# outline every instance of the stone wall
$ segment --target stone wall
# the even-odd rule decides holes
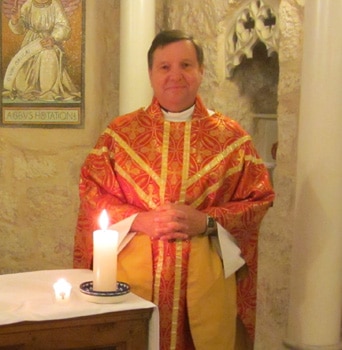
[[[280,1],[279,12],[280,37],[279,48],[279,62],[280,70],[278,90],[278,130],[279,144],[277,156],[277,165],[274,172],[274,183],[276,194],[274,206],[269,212],[264,221],[262,227],[259,245],[259,272],[258,293],[256,350],[271,349],[282,349],[281,343],[285,336],[286,327],[291,261],[291,247],[293,231],[293,224],[295,192],[295,177],[297,134],[297,127],[299,114],[300,84],[302,48],[302,29],[304,8],[300,1],[287,0]]]
[[[0,272],[5,273],[32,270],[72,267],[73,238],[78,210],[78,181],[81,164],[92,147],[100,133],[112,117],[118,114],[118,88],[119,54],[118,50],[119,40],[119,1],[103,0],[101,2],[87,1],[85,37],[85,128],[79,129],[0,128],[0,233],[1,237],[0,254]],[[2,13],[3,24],[8,22]]]
[[[87,0],[85,38],[86,42],[85,63],[85,128],[76,130],[63,129],[0,128],[0,240],[0,274],[30,270],[68,268],[72,267],[73,238],[78,208],[78,176],[82,162],[106,124],[118,114],[119,40],[119,22],[120,0]],[[294,200],[296,138],[299,109],[300,69],[302,50],[303,0],[273,0],[278,7],[280,35],[278,58],[279,62],[278,105],[277,109],[279,145],[277,159],[277,165],[273,174],[276,198],[262,225],[259,249],[259,273],[256,350],[281,349],[286,326],[293,212]],[[227,27],[241,7],[248,4],[248,0],[157,0],[156,30],[167,28],[179,28],[191,32],[203,43],[206,57],[206,72],[201,94],[208,107],[219,110],[235,118],[249,131],[253,133],[252,106],[250,100],[241,90],[238,79],[226,79],[223,43]]]

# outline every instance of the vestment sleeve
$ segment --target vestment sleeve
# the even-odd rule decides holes
[[[80,204],[74,244],[74,267],[79,268],[90,268],[92,264],[92,260],[93,240],[92,235],[93,231],[99,228],[98,219],[102,210],[106,208],[111,224],[118,222],[143,210],[132,205],[128,204],[125,196],[116,177],[115,170],[114,156],[115,148],[115,141],[111,136],[107,129],[100,137],[94,148],[87,157],[81,169],[79,188]]]
[[[241,169],[238,182],[234,193],[229,201],[217,207],[208,208],[208,212],[229,232],[234,236],[242,252],[242,255],[248,264],[249,260],[253,259],[251,247],[256,246],[258,231],[262,220],[268,209],[272,204],[274,197],[274,192],[271,185],[268,171],[260,158],[251,142],[246,143],[241,151],[243,153],[242,160]]]
[[[233,235],[238,245],[241,250],[241,254],[246,263],[238,275],[238,313],[252,339],[254,334],[256,300],[257,258],[258,236],[261,222],[272,202],[274,198],[274,193],[270,181],[268,171],[251,143],[248,141],[240,151],[242,155],[241,160],[242,164],[235,191],[229,201],[219,206],[206,207],[206,211],[216,219],[229,233]]]

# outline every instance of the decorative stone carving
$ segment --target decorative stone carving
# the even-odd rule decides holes
[[[266,47],[269,56],[274,52],[278,52],[278,47],[279,31],[277,15],[275,8],[271,5],[272,1],[262,0],[252,0],[239,12],[234,22],[228,32],[226,43],[226,58],[227,76],[228,78],[232,77],[234,68],[240,64],[244,56],[248,58],[253,58],[253,49],[257,42],[260,41],[264,43]]]

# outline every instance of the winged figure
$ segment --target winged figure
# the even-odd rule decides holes
[[[23,36],[23,40],[20,48],[8,65],[4,79],[4,90],[2,96],[27,101],[56,101],[79,100],[80,96],[79,90],[72,81],[64,65],[64,59],[63,42],[69,40],[71,33],[69,18],[80,5],[82,0],[2,0],[2,11],[8,19],[9,28],[14,34]]]

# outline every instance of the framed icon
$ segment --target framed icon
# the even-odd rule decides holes
[[[84,33],[85,9],[84,0],[2,0],[1,9],[1,84],[2,90],[0,127],[76,128],[84,127]]]

